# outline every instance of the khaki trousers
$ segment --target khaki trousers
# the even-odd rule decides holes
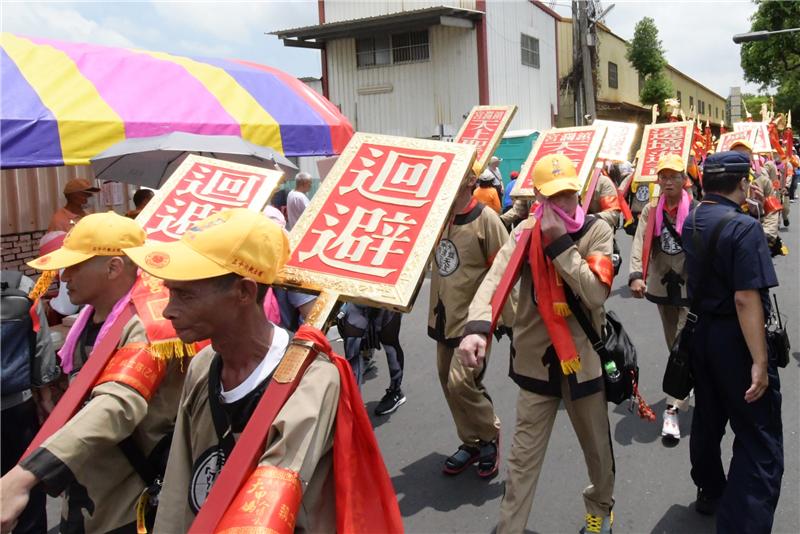
[[[681,331],[685,324],[688,311],[687,307],[680,306],[664,305],[657,305],[662,323],[665,339],[669,352],[679,332]],[[688,409],[688,399],[676,399],[667,394],[667,404],[672,405],[682,410]]]
[[[480,441],[491,441],[497,438],[501,423],[495,413],[492,401],[482,382],[489,357],[488,350],[482,367],[475,369],[464,367],[454,353],[455,349],[441,343],[437,343],[437,364],[439,381],[454,421],[459,439],[466,445],[474,446]]]
[[[497,529],[498,534],[523,533],[529,517],[538,480],[555,418],[562,399],[538,394],[520,389],[517,403],[517,420],[507,465],[508,470],[504,495],[500,508],[500,518]],[[562,395],[566,410],[583,452],[590,482],[583,492],[584,503],[587,512],[599,516],[608,516],[614,504],[613,493],[615,478],[615,469],[605,393],[601,392],[575,400],[570,400],[569,387],[566,378],[562,378]]]

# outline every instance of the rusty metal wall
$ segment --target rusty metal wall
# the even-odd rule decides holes
[[[71,178],[85,178],[95,180],[90,166],[63,166],[61,167],[50,167],[4,170],[0,171],[0,235],[15,234],[47,229],[52,214],[66,203],[62,193],[64,185]],[[120,206],[113,206],[116,211],[123,213],[132,207],[131,200],[136,187],[128,186],[124,188],[124,203]],[[95,194],[89,202],[89,211],[98,212],[109,208],[100,204],[100,194]]]

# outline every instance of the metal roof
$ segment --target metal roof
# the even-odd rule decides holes
[[[285,45],[310,48],[322,48],[325,41],[336,39],[355,37],[383,32],[399,32],[428,27],[444,23],[442,17],[472,21],[480,19],[485,13],[480,11],[444,6],[437,6],[421,9],[383,15],[354,19],[278,31],[269,32],[283,40]]]

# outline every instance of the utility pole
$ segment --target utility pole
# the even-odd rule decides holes
[[[589,47],[589,39],[594,39],[595,33],[590,32],[588,10],[589,1],[573,2],[573,7],[577,2],[578,10],[578,38],[580,42],[580,52],[582,72],[582,82],[584,106],[584,112],[580,117],[580,123],[576,119],[576,124],[582,125],[587,123],[585,116],[591,116],[590,121],[597,118],[596,113],[595,94],[592,68],[593,64]],[[591,45],[596,47],[596,43],[592,42]],[[576,26],[573,22],[573,32]]]
[[[582,84],[582,57],[580,51],[580,30],[578,20],[578,0],[572,0],[571,4],[572,24],[573,66],[571,75],[580,69],[581,77],[575,76],[572,78],[573,88],[573,105],[575,126],[582,125],[583,109]]]

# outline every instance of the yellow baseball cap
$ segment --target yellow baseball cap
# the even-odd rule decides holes
[[[171,242],[154,242],[124,250],[134,263],[153,276],[167,280],[187,281],[205,279],[233,273],[267,284],[271,284],[289,256],[289,246],[287,234],[279,225],[262,214],[243,208],[237,208],[221,211],[196,223],[185,232],[180,240]]]
[[[533,171],[533,177],[534,187],[544,196],[549,197],[563,191],[578,191],[582,188],[577,176],[577,172],[575,166],[569,158],[561,154],[552,154],[542,157],[535,165]]]
[[[38,270],[59,270],[83,262],[95,256],[123,256],[123,248],[138,246],[144,244],[146,235],[143,229],[132,219],[119,215],[112,211],[103,213],[91,214],[80,219],[65,237],[62,246],[52,252],[43,255],[29,262],[28,265]]]
[[[659,173],[663,170],[667,169],[679,172],[685,172],[686,167],[685,163],[680,155],[672,153],[673,154],[665,154],[660,157],[657,166],[657,173]]]
[[[733,141],[729,147],[729,151],[730,150],[737,146],[741,146],[752,152],[753,148],[752,144],[749,140],[745,139],[738,139],[734,141]]]

